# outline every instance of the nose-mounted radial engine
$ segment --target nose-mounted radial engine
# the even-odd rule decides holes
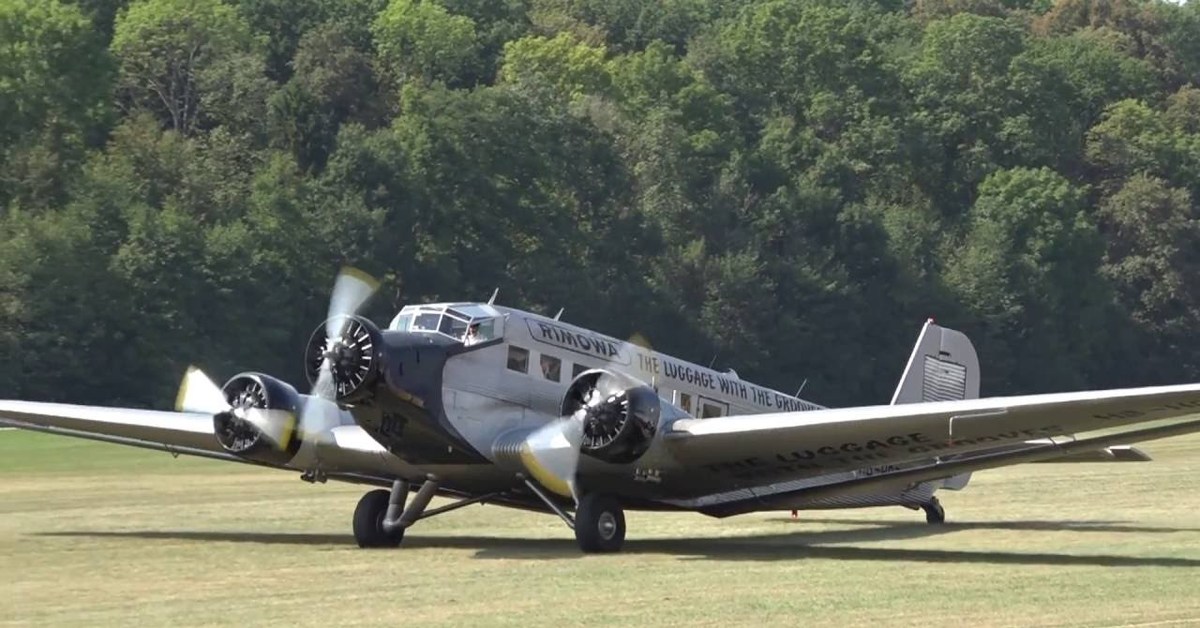
[[[315,330],[308,343],[305,355],[305,374],[315,390],[326,392],[340,403],[352,405],[370,398],[381,371],[382,335],[378,327],[369,320],[358,316],[331,318],[326,325]]]

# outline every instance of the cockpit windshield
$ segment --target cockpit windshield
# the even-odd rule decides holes
[[[388,330],[413,332],[436,333],[444,335],[469,345],[490,341],[502,337],[503,319],[500,313],[489,305],[477,304],[430,304],[406,306],[396,316],[389,325]]]

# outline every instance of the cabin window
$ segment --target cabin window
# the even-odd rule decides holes
[[[679,395],[679,407],[683,410],[689,414],[692,414],[692,399],[690,394],[681,392]]]
[[[561,377],[561,359],[550,355],[542,354],[540,357],[540,364],[543,376],[547,380],[555,382],[559,382]]]
[[[586,365],[575,363],[572,368],[572,379],[578,378],[578,375],[588,369]]]
[[[527,373],[528,369],[529,355],[529,351],[523,348],[510,345],[508,351],[507,368],[514,371],[522,373]]]
[[[701,418],[711,418],[724,416],[725,412],[724,408],[714,403],[704,400],[700,402],[701,412]]]

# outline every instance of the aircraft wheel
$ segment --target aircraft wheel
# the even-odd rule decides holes
[[[925,511],[927,523],[936,525],[945,523],[945,512],[944,508],[936,497],[932,497],[930,501],[922,505],[923,510]]]
[[[619,551],[623,545],[626,529],[623,510],[618,502],[610,496],[598,494],[588,494],[581,498],[575,516],[575,535],[580,549],[586,553],[609,553]]]
[[[383,522],[387,511],[390,492],[381,488],[367,493],[358,501],[353,518],[353,529],[355,540],[360,548],[398,547],[403,538],[405,530],[401,529],[389,535],[383,528]]]

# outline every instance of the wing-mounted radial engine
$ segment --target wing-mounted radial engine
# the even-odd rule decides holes
[[[304,405],[301,397],[292,386],[273,377],[260,373],[244,373],[234,376],[220,389],[198,369],[190,368],[184,378],[176,408],[182,411],[198,412],[212,415],[216,440],[224,449],[238,456],[265,462],[283,463],[291,459],[299,449],[303,438],[299,417]]]
[[[644,383],[625,374],[606,370],[591,370],[581,373],[572,383],[562,401],[562,417],[532,431],[505,434],[493,445],[493,452],[498,463],[525,470],[542,485],[563,497],[579,498],[580,488],[577,473],[581,454],[610,464],[623,465],[636,462],[650,451],[663,423],[687,415],[661,399],[655,391]]]
[[[273,377],[259,373],[243,373],[233,377],[223,386],[222,391],[231,409],[214,414],[214,426],[217,439],[224,448],[232,453],[246,456],[276,451],[294,455],[299,446],[297,419],[301,403],[299,394],[294,387]],[[255,417],[260,414],[266,415],[267,421],[255,421],[246,417]]]
[[[635,461],[645,453],[658,429],[662,411],[660,399],[653,389],[631,378],[604,370],[588,370],[577,376],[564,396],[560,414],[565,417],[572,417],[583,425],[580,452],[609,463],[623,464]]]

